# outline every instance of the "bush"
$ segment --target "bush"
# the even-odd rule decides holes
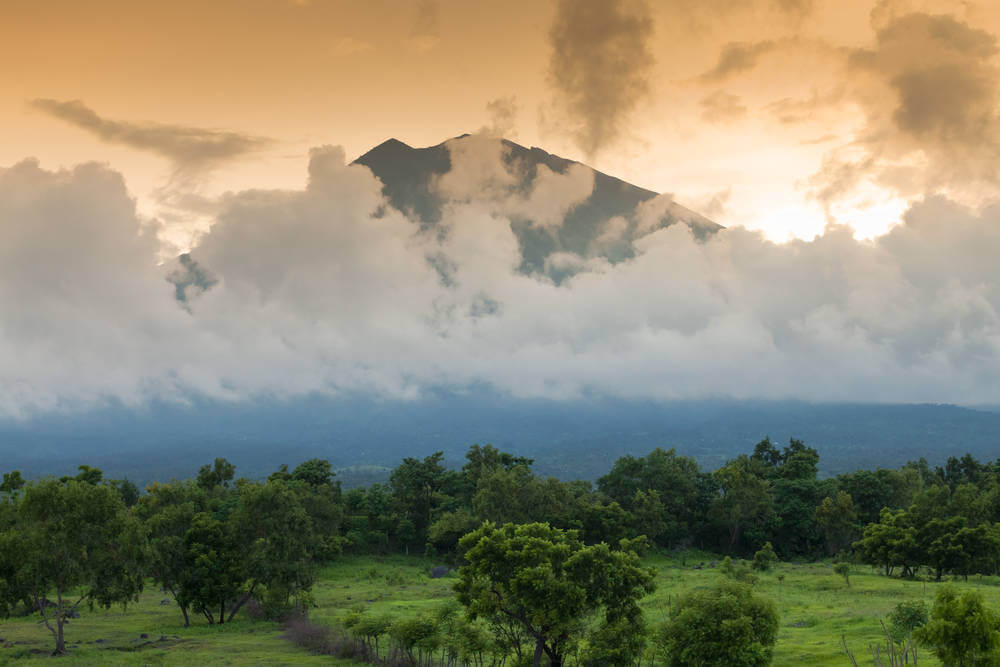
[[[980,593],[970,591],[959,594],[953,587],[945,586],[936,594],[929,621],[913,633],[916,639],[923,645],[933,648],[939,659],[947,665],[1000,665],[1000,620],[994,611],[985,607]]]
[[[888,616],[889,626],[888,631],[894,641],[901,643],[918,628],[926,624],[929,619],[926,602],[919,600],[910,600],[898,603]]]
[[[341,632],[332,630],[327,627],[313,624],[305,616],[295,616],[286,621],[284,626],[285,632],[283,637],[315,654],[368,662],[371,657],[367,646],[359,640],[352,638]]]
[[[762,548],[754,554],[753,560],[751,566],[753,570],[764,572],[769,571],[779,561],[770,542],[766,542]]]
[[[844,578],[847,587],[850,587],[850,581],[851,567],[849,563],[845,562],[839,562],[833,565],[833,571]]]
[[[750,567],[741,563],[735,563],[728,555],[720,565],[720,570],[725,577],[753,586],[758,582],[758,576],[751,571]]]
[[[778,616],[774,603],[767,599],[755,595],[750,587],[736,582],[725,582],[713,589],[693,591],[680,599],[671,615],[671,619],[660,630],[656,639],[658,644],[666,653],[668,666],[677,667],[693,665],[726,665],[732,667],[756,667],[770,664],[779,626]]]

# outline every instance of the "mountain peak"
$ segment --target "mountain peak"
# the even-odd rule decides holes
[[[584,258],[598,256],[614,263],[634,255],[632,241],[653,229],[681,222],[688,225],[701,239],[722,227],[699,214],[670,201],[654,208],[661,213],[651,224],[647,218],[640,223],[640,205],[655,198],[659,194],[582,165],[593,174],[594,186],[590,196],[567,212],[561,225],[556,228],[540,226],[530,219],[511,218],[511,226],[519,241],[523,258],[521,270],[526,273],[546,273],[556,280],[561,279],[545,261],[554,253],[572,253]],[[468,138],[470,134],[462,134],[454,139],[424,148],[414,148],[396,139],[388,139],[354,161],[368,167],[384,184],[384,194],[394,207],[419,219],[425,227],[439,223],[445,202],[431,184],[434,180],[452,168],[449,142]],[[540,164],[558,174],[565,174],[571,166],[583,164],[550,153],[538,147],[528,148],[503,138],[508,169],[518,180],[513,190],[526,194],[532,192]],[[626,221],[618,239],[610,243],[606,241],[609,221],[613,219]]]

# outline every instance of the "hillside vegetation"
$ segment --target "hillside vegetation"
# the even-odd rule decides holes
[[[260,482],[236,477],[236,468],[223,458],[202,467],[196,478],[138,489],[126,480],[106,480],[99,469],[81,465],[76,476],[25,481],[16,470],[4,474],[0,490],[0,608],[4,615],[2,660],[70,654],[75,662],[290,662],[333,659],[384,664],[515,665],[845,664],[869,660],[870,645],[885,653],[919,651],[921,663],[995,664],[1000,658],[1000,617],[996,613],[1000,567],[1000,464],[953,458],[938,469],[918,460],[899,469],[875,469],[818,480],[818,453],[797,439],[782,448],[767,439],[710,473],[671,450],[620,458],[596,484],[538,477],[530,460],[489,447],[471,446],[462,469],[446,469],[441,454],[402,460],[386,483],[342,491],[327,461],[312,459],[291,470],[283,466]]]

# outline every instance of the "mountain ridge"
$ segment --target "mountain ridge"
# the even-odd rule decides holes
[[[688,225],[699,239],[703,239],[724,228],[708,218],[669,199],[661,203],[663,209],[652,224],[639,225],[638,208],[661,195],[595,169],[585,164],[550,153],[539,147],[526,147],[506,139],[498,139],[503,147],[505,167],[516,179],[515,190],[528,193],[535,186],[541,165],[562,176],[574,165],[581,165],[593,175],[593,189],[588,197],[568,210],[561,224],[553,230],[528,217],[511,216],[511,225],[520,245],[523,259],[520,269],[523,273],[546,273],[558,280],[561,273],[546,264],[546,260],[555,253],[568,252],[583,258],[600,257],[614,264],[634,256],[633,242],[645,233],[680,222]],[[368,167],[383,184],[383,192],[392,206],[418,219],[423,227],[431,227],[439,224],[446,199],[434,187],[435,180],[452,169],[451,148],[454,142],[466,140],[472,135],[464,134],[432,146],[415,148],[396,138],[387,139],[351,162]],[[610,243],[601,243],[610,220],[619,218],[625,221],[619,238]]]

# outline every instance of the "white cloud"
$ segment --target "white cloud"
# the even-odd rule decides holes
[[[486,383],[517,396],[570,397],[584,393],[661,399],[716,396],[842,400],[1000,402],[1000,286],[994,266],[1000,251],[1000,206],[975,212],[938,197],[912,206],[903,223],[875,241],[856,241],[848,228],[830,226],[815,240],[776,244],[738,227],[699,241],[684,224],[650,231],[633,244],[633,257],[615,264],[562,252],[548,257],[569,275],[561,284],[517,271],[522,255],[509,218],[515,199],[501,152],[485,144],[454,161],[456,171],[439,180],[439,191],[452,194],[439,227],[424,230],[385,203],[379,182],[365,166],[345,166],[341,148],[314,149],[308,186],[302,190],[241,192],[230,195],[191,257],[218,282],[203,292],[189,289],[187,311],[174,300],[174,286],[165,279],[178,266],[156,266],[157,243],[134,209],[120,176],[104,167],[86,164],[71,171],[49,172],[28,161],[0,172],[0,414],[15,415],[84,407],[110,399],[138,405],[153,398],[181,400],[198,394],[228,399],[367,391],[405,399],[433,386]],[[646,216],[671,203],[664,196],[647,204]]]

